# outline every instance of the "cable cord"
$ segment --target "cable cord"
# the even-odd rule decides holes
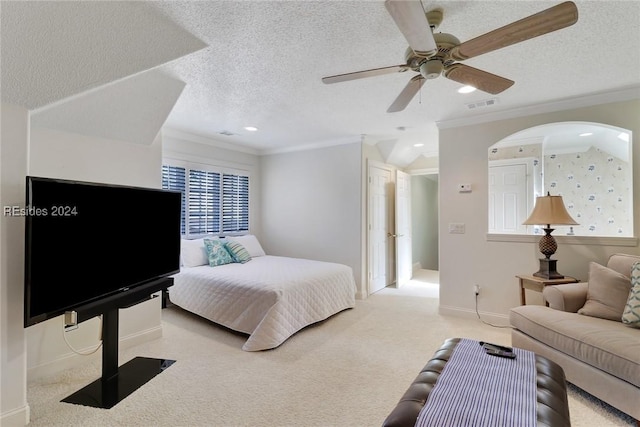
[[[478,319],[483,323],[490,326],[498,328],[506,328],[513,329],[513,327],[509,325],[495,325],[488,322],[482,319],[479,313],[478,308],[478,295],[476,292],[475,297],[475,309]]]
[[[103,342],[101,339],[99,344],[97,344],[96,348],[87,352],[82,352],[75,349],[68,341],[66,335],[64,320],[64,317],[63,319],[63,328],[62,332],[63,338],[66,344],[72,352],[78,354],[78,355],[87,356],[94,354],[96,352],[102,347]],[[102,316],[100,316],[101,321],[100,319],[101,324],[100,326],[102,329]]]

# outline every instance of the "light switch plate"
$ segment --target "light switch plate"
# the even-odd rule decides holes
[[[449,233],[452,234],[464,234],[465,232],[465,223],[449,223]]]

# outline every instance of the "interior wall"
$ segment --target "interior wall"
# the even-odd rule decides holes
[[[359,292],[362,286],[361,267],[361,143],[348,144],[310,150],[268,155],[261,157],[262,180],[261,184],[262,204],[261,226],[262,234],[261,242],[267,254],[314,259],[345,264],[352,268]]]
[[[151,145],[141,145],[45,129],[31,129],[29,166],[28,175],[74,180],[155,188],[161,188],[161,163],[162,143],[159,135]],[[64,342],[62,333],[63,325],[62,316],[26,328],[28,380],[32,381],[41,377],[102,356],[100,350],[90,356],[78,356]],[[122,348],[161,336],[161,308],[160,297],[120,311],[119,335]],[[99,343],[100,321],[95,318],[80,324],[78,329],[66,333],[67,339],[76,350],[85,351],[93,348]],[[98,230],[95,236],[86,236],[88,243],[92,237],[100,239]],[[145,251],[144,242],[139,242],[140,249]],[[128,244],[136,244],[134,235]]]
[[[488,206],[488,170],[487,151],[492,144],[520,130],[547,123],[565,121],[586,121],[603,123],[629,129],[633,134],[634,193],[635,207],[640,201],[640,100],[632,100],[496,121],[481,124],[440,129],[440,156],[440,311],[448,313],[475,317],[473,285],[478,283],[481,287],[478,303],[478,311],[501,318],[504,322],[510,308],[519,305],[518,274],[531,274],[538,269],[539,252],[537,242],[499,242],[487,240]],[[632,247],[594,244],[571,244],[559,242],[559,248],[554,258],[558,259],[558,272],[584,280],[588,277],[588,262],[595,261],[605,265],[610,254],[619,252],[639,254],[640,248],[636,245]],[[465,234],[448,234],[449,223],[465,223]],[[461,193],[456,190],[459,183],[472,183],[472,193]],[[640,209],[635,209],[634,222],[636,233],[640,226]],[[541,303],[540,295],[536,292],[532,300]]]
[[[4,211],[0,218],[0,348],[2,348],[0,366],[0,425],[7,427],[26,425],[29,421],[29,408],[27,403],[26,384],[27,355],[23,314],[24,276],[24,218],[5,215]],[[0,124],[0,204],[2,208],[14,206],[25,207],[25,177],[27,169],[27,150],[29,135],[29,112],[23,108],[3,103],[1,107]]]
[[[412,254],[414,267],[418,263],[421,269],[438,270],[438,182],[427,175],[413,175],[411,178],[412,200]]]

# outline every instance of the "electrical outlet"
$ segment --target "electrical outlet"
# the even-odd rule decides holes
[[[64,323],[66,327],[76,326],[78,322],[77,321],[77,312],[75,311],[66,311],[64,314]]]
[[[476,284],[475,286],[474,284],[474,293],[476,296],[479,295],[480,290],[480,286]]]

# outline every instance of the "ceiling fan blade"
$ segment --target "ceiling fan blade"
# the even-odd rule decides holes
[[[571,0],[545,10],[465,42],[451,49],[449,56],[455,60],[464,60],[473,57],[514,44],[573,25],[578,20],[578,11],[576,6]]]
[[[404,110],[409,103],[422,87],[424,83],[425,79],[422,75],[416,75],[411,79],[395,100],[392,104],[387,111],[388,113],[401,111]]]
[[[385,0],[385,7],[404,36],[412,50],[419,56],[429,57],[436,53],[438,49],[423,7],[421,1],[393,0]]]
[[[479,90],[492,94],[498,94],[512,86],[515,82],[488,72],[471,67],[464,64],[455,63],[445,68],[443,75],[447,78],[463,84],[472,86]]]
[[[322,82],[326,84],[336,83],[341,82],[364,78],[387,74],[398,72],[403,72],[410,68],[408,65],[404,64],[400,65],[373,69],[343,74],[326,77],[322,78]]]

